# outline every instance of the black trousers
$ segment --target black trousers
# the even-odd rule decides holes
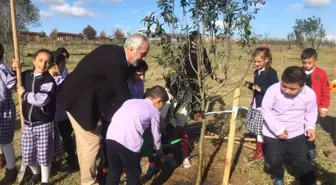
[[[193,103],[191,107],[192,111],[192,114],[194,114],[201,111],[201,107],[199,106],[201,106],[199,102],[197,100],[201,98],[200,93],[200,88],[196,77],[196,79],[193,80],[195,81],[190,81],[189,84],[191,89],[194,93],[192,97],[192,103]]]
[[[119,185],[121,175],[122,175],[123,171],[125,171],[127,178],[126,177],[127,184],[132,185],[141,185],[140,179],[141,175],[140,157],[140,153],[133,152],[117,142],[112,140],[106,140],[108,165],[109,168],[107,178],[106,184],[109,185]]]
[[[101,120],[102,124],[101,131],[101,139],[102,137],[101,144],[101,162],[103,166],[104,167],[108,167],[107,159],[106,144],[106,136],[109,124],[110,124],[110,121]]]
[[[307,141],[308,149],[311,150],[315,150],[316,148],[315,141],[309,141],[308,139],[310,138],[307,137]]]
[[[270,169],[272,177],[278,179],[283,179],[284,174],[284,170],[283,166],[284,162],[284,156],[288,157],[292,161],[296,171],[298,171],[300,178],[300,185],[312,185],[316,183],[316,178],[313,166],[309,159],[308,152],[308,148],[306,142],[306,138],[303,134],[294,138],[283,140],[272,138],[265,136],[264,137],[265,157],[266,163],[270,165]]]
[[[59,131],[62,138],[63,145],[64,149],[68,156],[67,159],[67,164],[75,162],[77,158],[75,152],[75,147],[73,141],[72,135],[73,131],[70,120],[68,119],[56,123],[58,124]]]

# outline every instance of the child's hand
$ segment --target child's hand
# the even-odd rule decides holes
[[[12,69],[15,71],[19,68],[23,67],[22,66],[22,65],[18,60],[14,59],[12,59]]]
[[[308,129],[307,132],[307,136],[310,138],[307,140],[311,141],[314,141],[316,137],[315,132],[313,129]]]
[[[288,131],[286,128],[283,133],[279,135],[279,138],[282,139],[287,139],[288,137]]]
[[[320,109],[319,112],[320,112],[320,116],[324,118],[325,116],[326,118],[327,114],[328,110],[322,109]]]
[[[17,88],[17,92],[19,95],[19,96],[23,95],[21,94],[26,90],[21,86]]]
[[[249,87],[251,83],[252,82],[246,81],[244,82],[244,86]]]

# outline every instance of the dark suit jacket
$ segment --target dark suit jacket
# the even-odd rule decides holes
[[[65,108],[85,130],[91,130],[95,129],[99,120],[103,114],[108,114],[113,115],[117,110],[126,100],[131,98],[131,95],[128,89],[127,80],[131,73],[130,70],[123,47],[112,45],[102,45],[89,53],[82,59],[74,70],[68,76],[61,85],[57,98],[58,103]]]

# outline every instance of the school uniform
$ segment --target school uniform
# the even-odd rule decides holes
[[[67,163],[69,164],[73,164],[77,161],[75,152],[74,147],[72,135],[73,131],[70,120],[69,119],[64,108],[61,105],[57,104],[56,105],[55,121],[57,124],[57,126],[59,130],[60,135],[62,138],[63,146],[64,150],[67,154]],[[65,79],[69,71],[65,70],[62,74],[55,77],[54,77],[57,87],[57,92],[59,88],[59,87]]]
[[[266,69],[258,69],[254,71],[254,83],[249,85],[248,89],[252,90],[252,86],[257,84],[260,88],[262,92],[259,92],[255,90],[253,92],[253,97],[252,101],[251,106],[247,114],[247,118],[246,127],[248,131],[256,135],[262,135],[263,118],[261,112],[261,107],[262,101],[267,89],[273,84],[278,82],[277,72],[271,67],[270,67]]]
[[[38,164],[46,166],[51,164],[57,154],[60,154],[62,148],[60,144],[58,129],[54,121],[55,118],[56,104],[55,94],[56,90],[56,84],[53,78],[48,71],[43,73],[36,73],[32,70],[27,70],[22,73],[22,82],[25,89],[21,96],[22,100],[22,112],[24,119],[24,127],[21,138],[22,158],[23,164],[27,165]]]
[[[315,129],[315,125],[317,117],[317,109],[316,96],[312,89],[306,86],[295,96],[291,97],[286,96],[285,94],[281,92],[281,83],[276,83],[267,90],[262,103],[262,115],[265,121],[263,126],[262,133],[264,135],[265,157],[265,162],[270,165],[271,174],[274,179],[283,179],[284,173],[283,164],[284,156],[288,156],[299,173],[300,177],[300,184],[311,185],[316,183],[315,175],[313,166],[308,157],[308,146],[305,144],[306,142],[305,134],[308,129]],[[288,131],[288,139],[280,139],[279,135],[283,133],[286,128]]]
[[[0,61],[0,145],[8,144],[13,142],[13,138],[15,129],[14,127],[14,123],[16,116],[16,110],[14,101],[12,97],[12,93],[11,90],[15,88],[16,81],[16,77],[15,74],[10,71],[7,66],[6,67],[2,61]]]
[[[192,91],[186,91],[181,100],[177,100],[172,94],[169,89],[165,88],[168,95],[169,99],[164,106],[161,112],[161,118],[165,119],[167,124],[165,134],[162,143],[167,144],[177,138],[182,140],[181,144],[183,155],[183,161],[184,167],[189,168],[191,165],[189,159],[188,160],[189,154],[189,146],[188,135],[182,131],[179,135],[175,135],[175,128],[180,127],[184,130],[188,121],[190,109],[192,102]],[[168,156],[167,160],[171,167],[175,167],[175,160],[173,154],[172,156]],[[166,153],[172,153],[173,149],[167,146]]]
[[[306,85],[312,88],[316,95],[317,105],[318,105],[318,109],[324,109],[328,110],[330,103],[330,94],[328,78],[327,73],[322,69],[316,66],[315,66],[313,70],[309,71],[306,71],[307,78],[306,79]]]
[[[330,102],[330,95],[328,77],[325,71],[319,67],[315,66],[311,71],[305,71],[306,75],[306,85],[311,88],[312,88],[316,95],[317,105],[318,105],[318,109],[327,110],[329,106]],[[314,151],[316,148],[315,141],[311,141],[307,140],[307,142],[309,150],[312,150],[311,158],[314,160],[317,157]]]
[[[128,87],[131,94],[134,99],[143,99],[144,97],[144,81],[142,80],[136,81],[138,82],[133,82],[132,80],[128,79],[127,84],[128,82]]]
[[[161,147],[160,118],[160,113],[149,99],[132,99],[126,101],[118,111],[114,115],[108,128],[106,140],[109,171],[106,184],[113,185],[118,185],[123,169],[126,173],[127,179],[127,184],[140,185],[141,168],[140,163],[140,152],[143,142],[143,132],[150,126],[154,140],[154,148],[158,151]]]

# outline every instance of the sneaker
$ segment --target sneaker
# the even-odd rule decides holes
[[[156,167],[155,163],[151,162],[150,162],[146,171],[146,176],[151,176],[155,173],[156,169]]]
[[[316,151],[317,150],[309,150],[309,156],[312,161],[315,161],[317,159],[318,155]]]
[[[190,168],[191,166],[191,164],[189,158],[185,158],[183,162],[183,167],[186,168]]]
[[[38,184],[41,180],[41,174],[36,174],[38,175],[34,174],[33,174],[31,178],[24,184],[27,185],[33,185]]]
[[[275,179],[274,181],[274,185],[283,185],[284,183],[282,179]]]

